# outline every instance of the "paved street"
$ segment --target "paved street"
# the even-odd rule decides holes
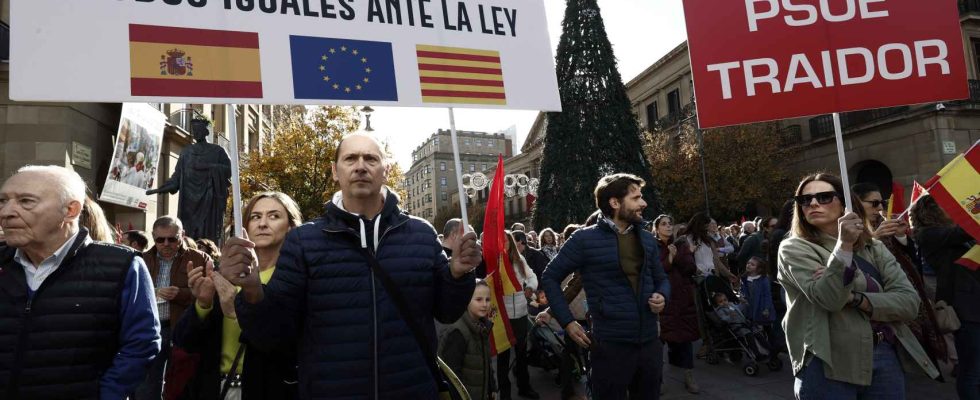
[[[702,391],[699,395],[693,395],[686,392],[683,385],[683,373],[679,370],[668,366],[665,370],[665,379],[666,391],[662,399],[733,400],[760,400],[793,399],[793,381],[787,360],[783,354],[785,368],[778,372],[770,372],[765,368],[755,377],[748,377],[743,374],[739,365],[733,365],[723,362],[717,365],[708,365],[702,360],[696,360],[695,374]],[[949,378],[947,383],[934,382],[923,375],[912,377],[908,385],[909,391],[907,399],[952,400],[957,398],[953,381]],[[543,400],[560,399],[560,391],[555,382],[554,377],[557,372],[548,373],[536,368],[531,368],[531,375],[534,387],[542,396]],[[578,394],[584,393],[584,387],[578,387]],[[520,399],[514,391],[514,399]]]

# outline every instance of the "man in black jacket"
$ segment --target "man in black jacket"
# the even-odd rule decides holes
[[[472,271],[482,258],[474,233],[467,233],[451,248],[455,256],[448,261],[431,224],[400,211],[397,195],[385,188],[390,166],[378,141],[366,135],[350,135],[339,143],[331,174],[342,188],[327,205],[324,215],[287,233],[274,274],[268,285],[260,285],[252,242],[239,238],[229,239],[222,252],[221,274],[241,289],[235,308],[244,335],[253,343],[269,346],[285,338],[297,338],[299,359],[299,397],[307,399],[431,399],[437,397],[437,383],[433,374],[436,340],[433,318],[443,323],[454,323],[466,309],[476,283]],[[397,302],[399,292],[408,303]],[[390,283],[398,293],[387,290]]]

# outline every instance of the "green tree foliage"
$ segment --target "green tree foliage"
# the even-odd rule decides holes
[[[777,123],[762,123],[714,129],[703,131],[704,153],[709,203],[712,216],[721,222],[738,220],[742,216],[752,216],[757,208],[769,208],[777,213],[785,200],[791,197],[795,177],[788,176],[785,169],[786,161],[794,153],[784,140]],[[697,121],[692,119],[679,127],[675,125],[647,133],[647,153],[652,169],[657,172],[656,182],[667,210],[681,220],[705,209],[704,196],[696,127]]]
[[[568,0],[563,25],[563,31],[557,51],[557,75],[563,111],[559,113],[549,113],[541,173],[540,195],[534,210],[533,219],[535,227],[563,227],[570,223],[581,223],[596,209],[593,193],[596,184],[602,176],[612,173],[632,173],[648,181],[643,193],[648,205],[644,216],[651,218],[660,212],[659,199],[643,149],[639,125],[617,68],[611,45],[607,37],[596,0]]]
[[[333,179],[331,165],[335,158],[338,143],[344,136],[357,130],[360,123],[356,109],[351,107],[320,106],[316,107],[277,107],[273,132],[267,137],[263,153],[253,152],[241,156],[242,197],[244,201],[256,193],[269,190],[280,191],[289,195],[298,203],[305,219],[311,219],[322,214],[324,205],[340,187]],[[402,176],[401,169],[392,161],[392,169],[389,173],[388,186],[397,192],[405,190],[400,183]],[[389,151],[387,144],[384,151]],[[394,160],[389,153],[389,160]]]

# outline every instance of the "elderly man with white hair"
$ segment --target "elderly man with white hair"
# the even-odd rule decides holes
[[[152,280],[144,263],[135,251],[108,243],[94,242],[78,223],[85,196],[85,183],[77,173],[59,166],[26,166],[0,185],[0,224],[5,234],[5,243],[0,244],[0,399],[125,399],[144,378],[147,366],[160,350],[160,330],[154,298]]]

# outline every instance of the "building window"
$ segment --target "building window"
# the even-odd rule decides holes
[[[980,76],[980,39],[973,38],[975,39],[971,39],[971,43],[973,47],[974,53],[974,57],[976,65],[977,71],[977,75]]]
[[[488,147],[494,147],[496,144],[495,139],[488,139]]]
[[[442,192],[441,195],[443,201],[448,201],[448,194],[446,192]]]
[[[679,89],[672,91],[668,93],[667,97],[668,107],[668,115],[672,117],[678,117],[681,112],[680,98]]]
[[[481,164],[481,171],[486,171],[487,169],[487,164],[483,163],[485,164]]]
[[[476,164],[470,164],[470,172],[475,172],[476,170]]]
[[[447,186],[447,178],[445,177],[441,177],[440,180],[440,186],[445,187]]]
[[[464,138],[464,145],[469,146],[471,145],[471,139],[469,138]]]
[[[444,161],[440,162],[440,171],[446,171],[446,163],[447,162]]]
[[[648,130],[655,129],[658,118],[658,111],[657,102],[655,101],[647,104],[646,108],[647,126]]]
[[[482,140],[480,139],[476,139],[476,146],[478,147],[482,146]]]

